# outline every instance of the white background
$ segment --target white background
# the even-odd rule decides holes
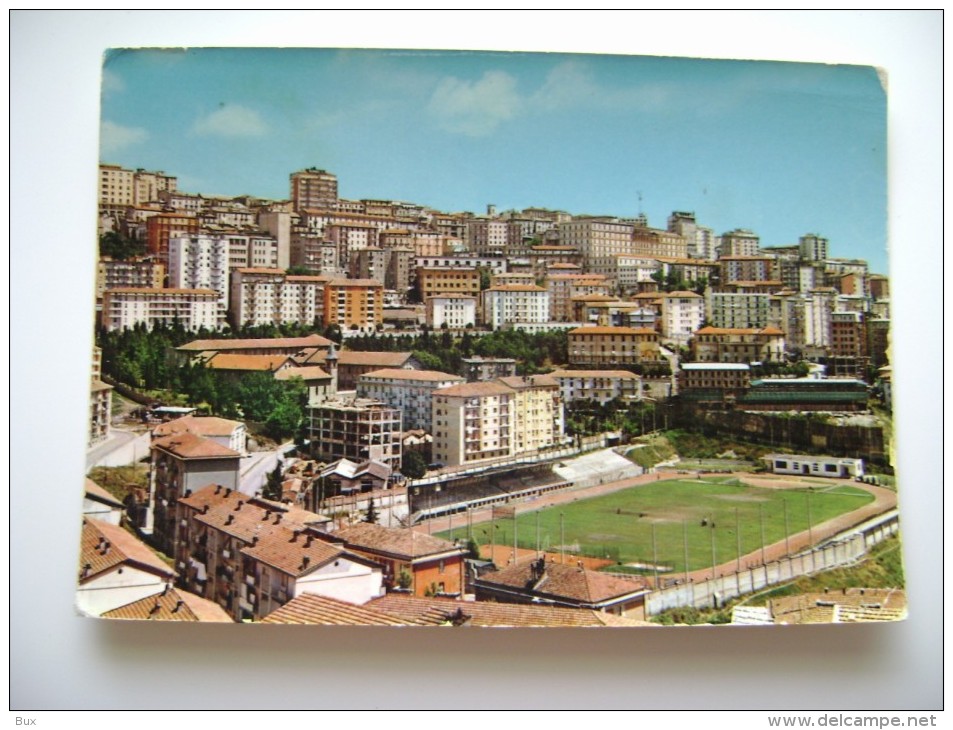
[[[941,131],[942,15],[938,12],[713,11],[511,12],[194,12],[182,11],[13,12],[11,16],[10,480],[10,707],[20,713],[48,709],[423,708],[445,710],[492,708],[926,710],[942,706],[942,413],[941,328],[942,306]],[[454,48],[590,52],[855,63],[880,66],[888,71],[891,275],[902,519],[911,619],[894,625],[618,630],[522,630],[337,628],[164,625],[91,621],[72,615],[84,453],[93,292],[100,56],[106,47],[201,45]]]

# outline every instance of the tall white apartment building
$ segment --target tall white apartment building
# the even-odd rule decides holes
[[[122,288],[106,290],[103,296],[102,325],[110,331],[132,328],[139,323],[151,328],[158,323],[169,325],[177,323],[189,331],[203,328],[211,330],[221,329],[225,323],[225,310],[218,291],[210,289],[173,289]]]
[[[676,291],[660,295],[661,305],[661,316],[660,321],[662,338],[681,344],[687,344],[692,334],[701,327],[705,319],[705,300],[702,296],[689,291]]]
[[[184,289],[213,289],[219,292],[223,305],[227,305],[229,293],[229,250],[228,241],[223,237],[191,236],[172,236],[169,241],[168,275],[170,287]]]
[[[441,329],[445,325],[450,329],[462,329],[476,324],[476,297],[460,294],[444,294],[426,298],[426,321],[429,326],[435,329]]]
[[[377,400],[401,411],[404,430],[421,429],[432,433],[432,394],[438,389],[465,383],[465,379],[459,376],[437,371],[400,369],[389,368],[377,370],[359,375],[357,383],[357,397]]]
[[[324,306],[324,287],[331,278],[326,276],[290,276],[282,269],[242,268],[231,272],[229,317],[234,326],[292,323],[298,323],[311,325],[323,322]]]
[[[489,288],[482,293],[483,321],[494,330],[510,323],[544,323],[550,321],[550,294],[546,289],[533,285],[503,285]]]

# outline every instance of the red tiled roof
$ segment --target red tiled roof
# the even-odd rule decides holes
[[[637,380],[640,376],[632,372],[624,370],[558,370],[548,374],[550,377],[558,379],[561,378],[612,378],[632,380]]]
[[[534,572],[534,562],[509,566],[499,571],[484,574],[476,581],[492,587],[496,586],[508,588],[525,595],[546,596],[587,605],[597,605],[645,592],[649,589],[642,578],[624,578],[565,564],[547,562],[542,577],[537,579]]]
[[[143,543],[121,527],[86,517],[83,522],[80,557],[80,584],[85,583],[121,565],[131,565],[169,579],[174,578],[175,572],[157,556]]]
[[[281,349],[315,347],[328,347],[333,343],[328,339],[316,334],[303,337],[291,338],[230,339],[211,339],[195,340],[177,348],[181,351],[216,351],[220,352],[233,350],[254,349]]]
[[[435,382],[448,381],[446,380],[462,382],[466,380],[460,376],[437,371],[387,368],[368,372],[360,376],[361,379],[368,378],[389,379],[419,381]]]
[[[153,430],[153,437],[160,437],[183,433],[190,433],[202,437],[225,436],[231,436],[235,429],[244,425],[239,422],[217,417],[207,416],[201,417],[192,415],[188,415],[159,425]]]
[[[102,614],[102,618],[132,620],[177,621],[232,622],[228,614],[217,604],[209,600],[183,590],[171,587],[164,592],[144,598]]]
[[[339,366],[344,365],[377,365],[382,368],[403,366],[409,360],[413,357],[413,352],[398,352],[346,351],[339,352]]]
[[[611,335],[657,335],[658,333],[654,330],[646,328],[637,328],[617,326],[585,326],[574,329],[569,332],[570,335],[606,334]]]
[[[243,554],[256,559],[294,577],[305,575],[336,559],[347,556],[344,550],[340,547],[303,534],[292,526],[273,526],[266,535],[259,537],[257,544],[248,546],[240,550]]]
[[[219,353],[206,362],[207,367],[218,370],[256,371],[271,372],[276,371],[290,360],[290,356],[282,354],[258,355]]]
[[[435,395],[457,397],[473,397],[503,395],[513,393],[512,389],[502,383],[495,381],[484,381],[459,384],[438,389],[434,393]]]
[[[85,492],[86,496],[100,502],[117,507],[121,507],[124,505],[108,491],[87,477],[85,481]]]
[[[412,559],[450,553],[463,554],[463,549],[451,542],[406,528],[390,528],[368,523],[361,523],[336,530],[331,536],[344,540],[347,547],[370,552],[377,552]]]
[[[303,530],[309,523],[323,523],[328,520],[320,515],[292,506],[280,505],[246,495],[213,483],[186,497],[180,498],[179,502],[198,511],[192,516],[195,520],[249,543],[257,536],[261,541],[276,533],[283,537],[286,528]]]
[[[757,334],[770,335],[784,335],[783,331],[777,328],[772,327],[756,328],[717,328],[712,326],[708,326],[700,329],[695,332],[696,335],[753,335]]]
[[[594,610],[526,604],[512,604],[484,601],[460,601],[448,598],[421,598],[395,593],[391,593],[367,603],[364,607],[410,622],[414,621],[434,625],[455,624],[486,627],[578,627],[601,626],[638,626],[653,625],[646,622],[613,615]]]
[[[336,625],[422,625],[423,621],[405,620],[371,608],[308,593],[303,593],[266,616],[261,623],[274,624]]]
[[[283,369],[275,372],[275,378],[279,380],[290,380],[296,377],[300,378],[305,381],[331,379],[331,375],[319,366],[292,367]]]
[[[238,453],[210,439],[201,437],[191,433],[180,433],[155,439],[152,445],[180,457],[189,458],[217,458],[240,457]]]

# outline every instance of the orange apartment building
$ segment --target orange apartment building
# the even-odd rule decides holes
[[[324,289],[324,325],[335,324],[345,330],[352,329],[375,328],[383,323],[383,300],[384,288],[382,282],[370,279],[333,279],[326,283]]]

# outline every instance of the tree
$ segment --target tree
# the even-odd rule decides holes
[[[404,452],[401,469],[404,475],[411,479],[417,479],[422,477],[426,474],[427,466],[425,459],[418,451],[411,450]]]
[[[376,524],[378,520],[378,516],[373,497],[370,497],[368,503],[367,509],[364,516],[363,520],[365,523]]]
[[[268,474],[264,488],[263,493],[264,498],[275,501],[281,501],[282,495],[282,473],[280,461],[272,471]]]

